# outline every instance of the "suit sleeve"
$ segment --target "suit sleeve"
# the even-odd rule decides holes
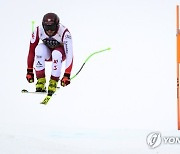
[[[64,48],[66,56],[65,71],[66,74],[71,74],[71,72],[73,64],[73,51],[72,42],[72,38],[70,32],[67,30],[64,32],[63,39]]]
[[[27,59],[27,68],[33,68],[35,53],[35,49],[39,42],[39,28],[38,26],[32,34],[31,41],[30,39],[29,51]]]

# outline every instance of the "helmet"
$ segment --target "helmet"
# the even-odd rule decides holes
[[[54,13],[48,13],[44,15],[42,22],[43,29],[46,31],[51,30],[52,31],[56,31],[56,33],[59,27],[59,17]]]

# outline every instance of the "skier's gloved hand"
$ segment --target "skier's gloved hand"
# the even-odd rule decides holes
[[[69,84],[70,84],[70,74],[66,73],[64,73],[64,75],[62,79],[61,80],[61,86],[65,87],[66,86]]]
[[[34,81],[34,76],[33,69],[27,69],[27,71],[26,78],[29,83],[33,83]]]

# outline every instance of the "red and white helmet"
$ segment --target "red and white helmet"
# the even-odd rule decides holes
[[[54,13],[48,13],[44,15],[42,22],[43,29],[46,31],[50,30],[53,31],[57,32],[57,31],[59,27],[59,17]]]

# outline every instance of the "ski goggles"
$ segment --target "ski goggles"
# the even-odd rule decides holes
[[[43,25],[44,30],[46,31],[51,30],[52,31],[56,31],[57,27],[58,26],[54,24],[52,25]]]

